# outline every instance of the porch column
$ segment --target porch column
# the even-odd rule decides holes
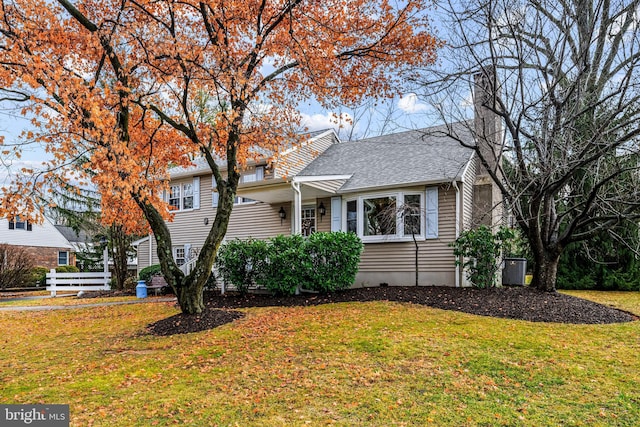
[[[294,218],[293,219],[294,223],[293,234],[301,234],[301,207],[302,203],[301,188],[301,183],[293,181],[292,186],[294,190],[294,200],[293,211],[292,213]]]

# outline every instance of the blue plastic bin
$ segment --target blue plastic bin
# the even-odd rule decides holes
[[[137,298],[146,298],[147,296],[147,290],[146,281],[142,280],[137,282],[136,290],[136,294]]]

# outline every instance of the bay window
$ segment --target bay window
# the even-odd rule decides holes
[[[421,239],[438,237],[437,225],[438,219],[438,187],[429,187],[426,192],[414,191],[399,191],[379,193],[365,194],[355,198],[344,200],[344,206],[343,229],[348,232],[354,232],[365,242],[400,241],[410,240],[415,236]]]

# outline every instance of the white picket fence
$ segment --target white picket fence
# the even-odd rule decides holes
[[[46,290],[50,292],[52,297],[56,296],[56,291],[71,291],[75,292],[84,291],[91,291],[110,290],[110,286],[111,272],[67,273],[58,273],[55,269],[51,269],[46,275],[46,281],[47,285]]]

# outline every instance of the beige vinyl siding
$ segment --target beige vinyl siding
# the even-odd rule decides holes
[[[321,232],[331,232],[331,198],[322,198],[316,200],[316,231]],[[318,207],[322,201],[326,210],[326,214],[321,218],[318,211]]]
[[[272,205],[258,202],[235,205],[232,212],[225,239],[254,237],[255,238],[264,238],[282,234],[291,234],[291,208],[289,203]],[[212,176],[200,176],[200,209],[176,213],[172,222],[168,224],[172,237],[173,246],[182,246],[186,244],[191,244],[193,248],[200,248],[204,242],[215,217],[215,209],[212,205]],[[282,205],[285,209],[288,217],[281,223],[278,212]],[[205,218],[209,220],[205,226]]]
[[[228,240],[236,238],[245,239],[250,237],[263,239],[281,234],[291,234],[291,205],[288,203],[271,205],[264,203],[250,203],[252,204],[238,205],[234,206],[225,239]],[[287,214],[287,218],[281,222],[278,211],[279,212],[281,205]]]
[[[439,186],[438,239],[419,239],[419,268],[421,285],[444,285],[451,286],[455,285],[455,261],[452,250],[448,245],[455,239],[455,189],[450,185]],[[356,286],[376,286],[383,282],[392,285],[414,285],[414,263],[415,247],[413,241],[408,242],[366,243],[361,259]]]
[[[149,240],[142,242],[138,245],[137,250],[137,254],[138,264],[137,269],[139,274],[141,269],[149,265]],[[151,235],[150,238],[154,238]]]
[[[283,155],[279,161],[275,171],[275,178],[279,178],[296,175],[321,153],[325,151],[330,146],[337,141],[333,132],[329,132],[328,134],[317,138],[292,149],[287,153]]]
[[[232,212],[226,235],[225,240],[237,238],[245,239],[251,237],[263,239],[281,234],[291,234],[291,203],[271,205],[259,202],[235,205]],[[167,224],[171,234],[173,246],[183,246],[189,243],[194,250],[201,248],[213,223],[216,208],[212,207],[212,175],[200,176],[200,208],[184,211],[178,211],[174,213],[172,221]],[[138,248],[139,270],[149,264],[149,241],[141,243]],[[152,264],[158,263],[155,240],[152,244]],[[194,178],[185,178],[172,181],[172,183],[179,184],[192,182]],[[281,222],[279,212],[281,205],[286,210],[287,218]]]

